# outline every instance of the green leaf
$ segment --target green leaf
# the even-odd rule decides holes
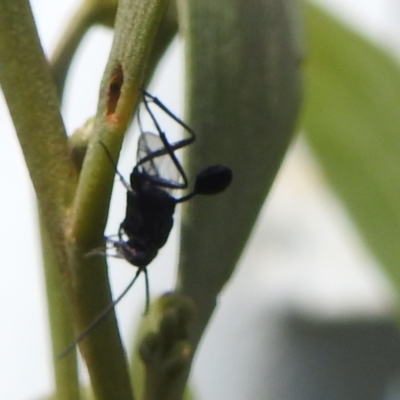
[[[293,132],[301,98],[299,32],[297,22],[297,10],[292,1],[276,0],[272,1],[254,0],[245,2],[228,0],[193,0],[189,2],[181,1],[180,17],[186,42],[188,121],[198,135],[197,142],[188,150],[187,165],[193,176],[209,165],[220,164],[230,167],[233,172],[233,184],[223,193],[216,196],[199,196],[185,207],[181,238],[180,287],[183,293],[193,298],[203,319],[212,311],[218,294],[229,278],[242,252],[281,163]]]
[[[216,196],[199,196],[183,207],[178,291],[189,297],[195,303],[196,312],[191,331],[190,341],[194,352],[202,334],[215,307],[219,293],[230,277],[244,248],[281,163],[293,132],[301,97],[300,50],[298,44],[299,31],[297,22],[298,12],[292,0],[253,0],[244,2],[239,0],[185,0],[178,2],[180,29],[185,40],[186,63],[187,113],[186,121],[197,133],[197,140],[187,153],[187,167],[192,177],[211,165],[220,164],[231,168],[233,172],[233,184],[223,193]],[[184,387],[188,368],[181,378],[181,392]]]
[[[368,245],[396,286],[400,289],[400,248],[399,244],[400,228],[400,69],[398,64],[389,56],[312,5],[306,4],[304,8],[306,20],[308,46],[306,86],[307,90],[304,123],[308,139],[328,178],[340,196]]]

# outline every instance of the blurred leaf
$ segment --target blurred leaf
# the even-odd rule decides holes
[[[306,64],[306,106],[304,122],[308,139],[328,178],[337,191],[366,241],[366,242],[400,291],[400,248],[399,244],[400,232],[400,69],[398,64],[389,56],[314,6],[306,4],[304,8],[306,20],[306,31],[308,43],[308,52]]]
[[[178,2],[182,32],[185,39],[187,82],[188,122],[198,134],[197,141],[187,152],[187,166],[192,176],[210,165],[221,164],[230,167],[233,172],[233,183],[225,192],[214,197],[200,196],[184,206],[179,273],[179,289],[196,303],[198,315],[194,322],[192,341],[194,348],[214,308],[218,294],[231,275],[247,241],[281,163],[293,132],[301,98],[301,79],[299,38],[301,34],[298,23],[299,11],[292,0],[252,0],[247,2],[227,0],[194,0]]]

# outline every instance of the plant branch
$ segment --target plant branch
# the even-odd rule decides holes
[[[55,82],[61,100],[62,99],[64,90],[65,83],[68,71],[74,55],[83,37],[93,23],[93,18],[92,3],[85,1],[83,1],[70,20],[68,25],[64,32],[60,41],[51,57],[50,62]]]
[[[145,86],[147,86],[147,82],[149,82],[157,66],[159,61],[164,54],[173,39],[176,35],[178,31],[177,11],[176,0],[168,0],[168,4],[166,8],[155,37],[154,41],[154,45],[150,54],[148,63],[148,67],[146,71],[145,82]]]
[[[51,242],[51,237],[48,233],[44,225],[40,220],[40,228],[45,279],[49,320],[50,324],[53,353],[53,363],[56,387],[56,398],[59,400],[80,400],[80,388],[78,374],[76,351],[73,352],[73,356],[67,357],[62,360],[58,360],[58,355],[73,341],[74,337],[71,321],[61,277],[56,264],[53,258],[53,254]]]
[[[49,67],[44,56],[39,40],[29,4],[26,0],[17,0],[12,2],[5,0],[0,0],[0,60],[7,60],[1,64],[0,73],[0,81],[32,181],[45,225],[52,230],[52,243],[55,249],[58,264],[61,269],[65,268],[65,256],[63,243],[64,233],[62,224],[66,216],[67,209],[72,200],[77,180],[77,173],[74,165],[69,158],[67,140],[59,109],[59,103]]]
[[[180,399],[180,373],[186,369],[191,359],[191,348],[188,339],[189,328],[195,313],[195,308],[192,302],[186,297],[171,293],[167,293],[153,303],[149,314],[142,320],[136,336],[136,344],[132,349],[132,369],[139,397],[148,400],[173,400]]]
[[[76,51],[82,39],[86,33],[94,24],[99,23],[112,27],[114,23],[115,15],[117,8],[118,0],[83,0],[74,14],[71,18],[51,58],[50,63],[52,67],[53,74],[60,98],[62,98],[66,79],[69,68]]]
[[[116,161],[118,152],[121,146],[123,137],[139,99],[139,88],[142,82],[147,61],[155,34],[167,0],[121,0],[117,14],[114,40],[110,56],[101,85],[98,109],[94,124],[94,135],[90,143],[82,170],[75,203],[71,233],[79,242],[91,244],[97,243],[104,229],[114,175],[114,171],[98,143],[99,139],[105,144]],[[97,200],[97,206],[93,208],[93,199]]]
[[[117,12],[113,45],[107,66],[102,81],[99,97],[99,103],[92,134],[82,168],[66,237],[71,265],[71,277],[68,283],[69,293],[74,312],[76,330],[80,333],[106,308],[111,299],[106,266],[104,257],[85,257],[89,251],[102,246],[104,231],[114,177],[114,171],[98,141],[104,143],[116,162],[125,132],[130,121],[139,98],[139,89],[145,72],[145,68],[155,34],[166,3],[166,0],[120,0]],[[116,323],[114,311],[79,345],[87,364],[95,397],[101,399],[132,398],[127,366]]]
[[[44,260],[47,270],[46,278],[53,282],[58,281],[60,274],[66,274],[68,270],[67,256],[64,245],[64,224],[77,182],[77,171],[70,159],[66,136],[59,109],[59,103],[49,67],[40,44],[29,3],[23,0],[12,1],[0,0],[0,59],[4,60],[0,68],[0,81],[34,187],[41,216],[44,252]],[[71,358],[68,362],[55,363],[55,370],[57,386],[58,399],[78,399],[78,380],[75,360]],[[52,332],[53,337],[57,337],[53,342],[53,356],[70,341],[72,336],[70,327],[66,318],[58,318],[57,323],[57,331]],[[60,289],[60,284],[52,284],[49,290]],[[65,315],[59,311],[58,316]],[[58,313],[50,313],[55,317]],[[51,318],[54,322],[57,318]]]

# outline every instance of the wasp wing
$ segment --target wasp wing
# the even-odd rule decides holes
[[[137,159],[137,167],[140,172],[148,175],[157,185],[157,183],[161,186],[172,189],[180,186],[180,175],[170,155],[167,151],[160,137],[154,133],[148,132],[142,132],[138,140]]]

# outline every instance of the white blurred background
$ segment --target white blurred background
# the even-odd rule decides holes
[[[263,398],[261,370],[272,379],[279,356],[274,340],[274,319],[283,308],[308,312],[316,318],[350,317],[364,315],[368,317],[385,316],[390,310],[393,294],[357,235],[341,205],[327,186],[305,142],[298,138],[289,152],[258,223],[250,243],[242,258],[241,265],[222,295],[219,308],[214,318],[196,362],[192,382],[199,399],[218,399]],[[2,143],[0,147],[0,186],[2,190],[0,213],[0,241],[1,267],[0,290],[0,399],[11,400],[31,399],[52,392],[53,383],[47,315],[33,191],[15,133],[2,94],[0,100],[0,124]],[[67,87],[64,112],[65,122],[70,133],[95,113],[99,85],[112,39],[111,31],[104,28],[91,29],[75,57]],[[396,0],[319,0],[326,8],[374,42],[400,55],[400,3]],[[176,39],[159,68],[149,91],[161,99],[178,115],[183,115],[182,104],[182,44]],[[31,0],[32,6],[45,51],[50,54],[79,0],[57,1]],[[152,297],[173,287],[177,242],[175,233],[154,263],[149,268]],[[131,309],[139,316],[144,306],[144,283],[139,281],[117,310],[124,338],[129,338],[135,327]],[[109,260],[114,295],[119,294],[136,271],[126,262]],[[125,192],[122,186],[116,183],[107,232],[115,233],[125,213]],[[135,163],[134,136],[123,151],[119,169],[127,177]],[[266,366],[265,359],[275,360]],[[269,332],[264,328],[268,320]],[[397,398],[388,394],[387,399]]]

